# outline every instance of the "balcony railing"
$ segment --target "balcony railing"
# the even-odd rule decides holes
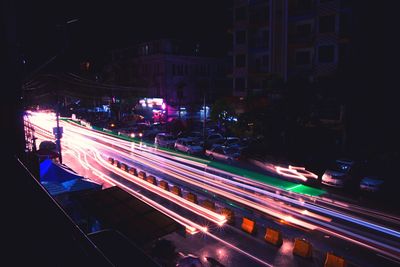
[[[10,188],[16,193],[5,204],[15,213],[6,220],[12,221],[7,229],[3,229],[13,242],[19,245],[17,256],[24,257],[31,254],[31,266],[40,263],[58,265],[60,264],[68,266],[76,265],[97,266],[114,266],[109,260],[74,222],[64,211],[40,183],[28,168],[27,165],[17,158],[12,158],[10,164],[7,164],[8,169],[13,170],[12,184]],[[15,265],[21,259],[15,257]],[[21,199],[16,201],[17,198]]]

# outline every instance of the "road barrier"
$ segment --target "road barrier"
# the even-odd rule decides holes
[[[244,231],[250,234],[255,234],[256,230],[255,223],[256,222],[245,217],[243,217],[241,227]]]
[[[186,198],[187,200],[196,204],[198,204],[198,200],[197,195],[189,192],[186,196]]]
[[[154,185],[157,185],[157,180],[154,176],[150,175],[148,177],[147,175],[146,181]]]
[[[205,208],[215,212],[216,208],[215,206],[215,202],[213,202],[209,200],[205,200],[202,202],[202,206]]]
[[[109,157],[108,160],[109,163],[112,164],[114,163],[114,159],[111,157]]]
[[[162,179],[159,183],[159,187],[165,190],[169,191],[169,186],[168,182],[167,182],[163,180]]]
[[[125,163],[121,163],[120,166],[121,169],[125,171],[128,171],[128,167]]]
[[[113,163],[113,165],[119,168],[121,167],[119,166],[121,166],[119,161],[118,160],[114,160]]]
[[[220,213],[226,217],[228,223],[230,224],[234,224],[235,220],[235,216],[233,211],[231,209],[227,208],[222,208]]]
[[[138,176],[140,178],[145,180],[146,178],[146,173],[143,171],[139,171]]]
[[[276,246],[281,246],[283,242],[282,237],[282,235],[280,231],[275,229],[270,228],[266,228],[266,232],[264,237],[265,241]]]
[[[324,262],[324,267],[346,267],[347,265],[347,261],[342,257],[335,255],[331,252],[327,252],[326,255],[325,264]]]
[[[182,197],[182,192],[180,187],[174,185],[173,187],[172,185],[171,191],[172,193],[181,197]]]
[[[138,175],[136,168],[132,167],[130,167],[128,171],[130,175],[131,174],[135,176],[139,176]]]
[[[311,258],[312,256],[312,248],[313,250],[311,243],[303,239],[295,238],[295,240],[293,250],[293,254],[297,255],[304,258]]]

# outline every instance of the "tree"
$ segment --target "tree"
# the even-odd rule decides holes
[[[233,107],[226,99],[223,98],[218,100],[213,104],[210,114],[211,120],[221,124],[225,124],[230,121],[231,118],[235,116],[234,108]]]

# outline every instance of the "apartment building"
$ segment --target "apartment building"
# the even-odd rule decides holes
[[[232,26],[231,30],[233,43],[232,48],[233,67],[232,74],[233,96],[244,96],[264,94],[291,79],[298,78],[305,79],[311,83],[337,74],[340,69],[345,66],[350,52],[352,21],[352,2],[347,0],[235,0],[232,11]]]
[[[193,44],[172,39],[161,39],[142,43],[130,48],[121,49],[112,51],[112,74],[109,79],[115,82],[124,82],[133,85],[147,88],[147,95],[143,97],[154,97],[166,99],[167,103],[174,105],[180,104],[187,105],[199,103],[203,103],[203,97],[205,93],[208,99],[214,99],[225,92],[227,85],[226,70],[227,66],[227,62],[226,58],[219,58],[203,56],[201,53],[201,46],[195,43]]]

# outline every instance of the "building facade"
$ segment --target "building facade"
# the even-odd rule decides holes
[[[189,44],[177,40],[167,39],[163,39],[141,43],[131,48],[121,49],[112,51],[112,63],[109,67],[108,71],[110,75],[108,80],[117,83],[124,83],[147,88],[147,95],[142,97],[164,98],[169,105],[186,105],[199,104],[203,103],[204,94],[208,99],[214,99],[226,91],[227,83],[226,72],[227,66],[227,62],[226,58],[217,58],[202,56],[200,52],[200,46],[197,44]]]
[[[233,22],[231,31],[233,42],[232,51],[233,65],[232,78],[234,96],[244,96],[262,94],[269,90],[273,90],[278,85],[298,77],[305,78],[311,83],[319,79],[335,75],[341,68],[346,66],[346,62],[350,53],[352,8],[350,0],[235,0],[232,15]]]

